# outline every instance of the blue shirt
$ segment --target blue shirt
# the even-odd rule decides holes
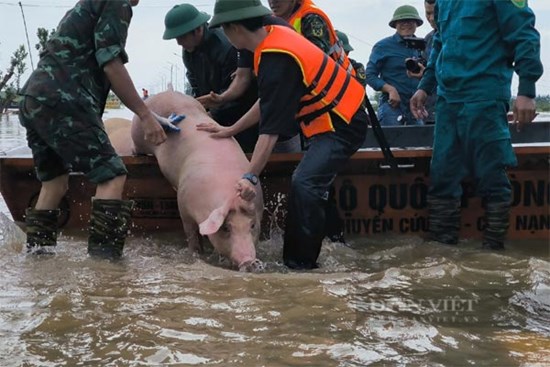
[[[366,69],[366,78],[367,84],[377,91],[380,91],[385,84],[389,84],[396,88],[404,105],[408,106],[411,97],[416,92],[419,80],[415,78],[409,78],[406,72],[405,59],[413,57],[419,57],[420,54],[418,50],[407,48],[404,41],[400,35],[396,33],[394,35],[383,39],[376,43],[373,48]],[[387,101],[388,96],[385,92],[382,96],[382,101]]]
[[[499,99],[508,101],[511,96],[511,81],[514,70],[519,77],[518,95],[536,97],[535,82],[542,76],[543,68],[540,58],[540,36],[535,27],[535,15],[527,5],[515,5],[514,1],[492,0],[480,1],[458,0],[437,1],[435,8],[435,18],[438,31],[434,38],[433,49],[419,89],[429,92],[437,81],[437,94],[444,97],[450,102],[462,102]]]

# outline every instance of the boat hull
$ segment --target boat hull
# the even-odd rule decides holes
[[[426,198],[429,182],[429,164],[432,149],[426,148],[398,149],[393,151],[401,167],[396,172],[389,168],[379,150],[369,149],[356,153],[335,181],[333,187],[340,216],[344,223],[345,234],[350,237],[389,233],[423,235],[428,229]],[[519,164],[508,172],[514,188],[509,239],[548,239],[550,226],[550,183],[549,170],[550,144],[515,146]],[[146,231],[167,230],[182,230],[177,206],[176,192],[162,175],[153,156],[127,156],[123,158],[129,172],[124,196],[137,202],[133,213],[134,229]],[[33,162],[31,157],[8,156],[0,158],[0,189],[9,210],[15,221],[24,222],[24,211],[36,201],[41,186],[34,176]],[[291,175],[302,154],[273,154],[261,178],[266,207],[264,229],[276,224],[282,227]],[[81,174],[71,174],[69,190],[61,205],[62,213],[59,220],[63,228],[86,229],[88,225],[91,200],[96,188]],[[461,235],[465,238],[481,238],[484,226],[483,213],[481,201],[475,197],[473,185],[465,181],[462,205],[462,220]]]

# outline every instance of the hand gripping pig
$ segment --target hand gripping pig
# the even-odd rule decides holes
[[[186,116],[178,125],[179,131],[167,132],[167,141],[160,145],[156,146],[143,140],[142,121],[135,115],[130,126],[134,153],[149,154],[155,155],[163,175],[177,190],[178,206],[189,248],[200,251],[199,234],[207,236],[217,252],[230,259],[240,271],[258,271],[262,269],[262,263],[256,258],[255,245],[258,241],[261,218],[263,211],[263,198],[260,184],[256,186],[257,194],[255,199],[250,202],[244,200],[237,195],[235,185],[247,170],[249,162],[239,145],[233,138],[217,139],[210,137],[209,133],[197,130],[195,125],[201,122],[212,122],[201,104],[192,98],[177,92],[169,91],[149,97],[146,102],[150,109],[160,116],[165,118],[174,113]],[[114,147],[128,153],[128,135],[123,133],[120,128],[113,128],[112,123],[106,121],[107,131],[114,133],[110,136]]]

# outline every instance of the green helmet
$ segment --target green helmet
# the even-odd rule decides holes
[[[342,43],[344,51],[346,52],[350,52],[354,50],[354,48],[350,45],[348,37],[346,34],[338,30],[335,30],[336,34],[338,38]]]
[[[225,23],[227,23],[251,18],[260,17],[267,15],[272,14],[272,11],[262,5],[260,0],[216,0],[213,17],[209,27],[217,27]]]
[[[418,26],[422,25],[423,21],[420,17],[418,12],[414,6],[408,5],[404,5],[397,8],[394,13],[392,18],[389,23],[389,27],[396,28],[396,22],[402,20],[415,20]]]
[[[179,4],[181,5],[176,5],[166,14],[164,24],[165,22],[165,30],[163,36],[165,40],[179,37],[197,28],[205,23],[209,20],[210,16],[203,12],[199,12],[192,4]]]

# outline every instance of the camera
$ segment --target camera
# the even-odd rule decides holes
[[[426,42],[424,38],[420,38],[411,36],[407,37],[403,37],[406,47],[413,49],[418,50],[421,55],[424,52],[426,47]],[[423,66],[427,66],[427,61],[424,57],[420,56],[418,57],[414,57],[405,59],[405,65],[407,70],[412,73],[418,73],[422,70],[418,64],[422,64]]]
[[[422,68],[418,65],[421,64],[424,66],[428,65],[427,64],[426,60],[424,58],[420,57],[414,57],[412,58],[406,58],[405,63],[406,69],[412,73],[416,74],[420,72]]]

